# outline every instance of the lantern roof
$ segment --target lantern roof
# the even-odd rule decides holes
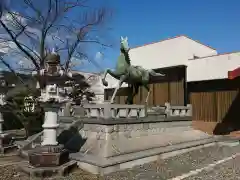
[[[60,55],[56,52],[55,51],[54,47],[52,51],[52,52],[48,54],[47,55],[46,59],[46,63],[51,64],[59,64],[60,62]]]

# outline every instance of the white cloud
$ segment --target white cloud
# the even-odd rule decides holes
[[[95,56],[95,60],[102,60],[103,58],[103,53],[99,52],[97,52]]]

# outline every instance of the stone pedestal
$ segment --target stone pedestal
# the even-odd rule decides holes
[[[146,116],[148,117],[135,119],[129,118],[116,119],[82,118],[83,127],[79,132],[82,138],[86,139],[86,141],[79,152],[71,154],[70,157],[78,162],[79,167],[94,174],[100,174],[102,175],[132,167],[138,165],[155,161],[165,156],[169,153],[175,154],[179,150],[186,150],[192,147],[200,147],[204,144],[210,144],[216,140],[213,137],[197,130],[192,129],[191,124],[191,118],[186,119],[182,118],[176,119],[167,119],[166,117],[156,116]]]
[[[47,145],[48,146],[44,146],[36,147],[29,155],[29,162],[32,166],[37,167],[54,167],[59,166],[69,161],[69,152],[65,149],[64,149],[63,145],[58,145],[54,146],[50,145],[51,146]]]
[[[29,163],[35,167],[48,167],[57,166],[61,165],[69,160],[69,153],[62,145],[58,145],[57,138],[57,129],[59,125],[58,122],[58,113],[60,106],[61,108],[61,103],[42,103],[43,106],[45,111],[45,116],[44,123],[42,127],[44,128],[43,133],[43,140],[40,146],[33,149],[29,155]]]
[[[43,126],[44,130],[43,131],[43,140],[40,146],[36,147],[29,152],[29,164],[31,165],[20,164],[20,169],[25,172],[33,176],[40,176],[40,177],[56,175],[57,174],[62,175],[72,167],[77,164],[75,162],[69,161],[69,152],[65,149],[63,145],[59,145],[57,141],[57,137],[58,119],[58,111],[61,106],[61,103],[56,104],[50,103],[43,103],[44,108],[45,112],[45,118]]]

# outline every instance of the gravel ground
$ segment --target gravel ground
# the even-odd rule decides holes
[[[52,178],[52,180],[87,180],[166,180],[183,174],[196,169],[201,168],[216,161],[230,156],[240,151],[240,146],[234,147],[224,147],[214,146],[201,149],[197,150],[180,155],[164,160],[160,162],[155,162],[135,167],[131,169],[126,170],[110,174],[103,177],[96,176],[83,171],[78,169],[68,176],[63,178]],[[16,166],[0,166],[0,173],[1,175],[0,180],[25,180],[29,179],[27,176],[21,173],[17,172]],[[238,165],[240,168],[240,160],[237,165],[236,159],[233,163],[224,163],[225,169],[221,167],[224,165],[219,165],[219,171],[222,171],[222,179],[231,180],[231,178],[226,178],[228,174],[233,174],[232,172],[239,175],[239,169],[234,168]],[[201,173],[202,179],[206,180],[215,179],[220,180],[217,175],[220,175],[217,172],[204,172]],[[189,180],[197,180],[198,177],[190,177],[196,179],[186,179]],[[210,173],[209,177],[208,179],[208,173]],[[214,176],[214,173],[217,174]],[[214,178],[211,178],[212,175]],[[236,178],[232,179],[237,180]]]
[[[201,168],[213,162],[224,158],[236,153],[236,152],[240,152],[240,146],[234,147],[226,147],[212,146],[214,147],[209,147],[202,149],[197,150],[173,157],[160,162],[156,162],[139,166],[127,171],[117,172],[106,176],[106,180],[134,179],[137,180],[154,180],[159,179],[159,180],[163,179],[164,180],[175,177],[196,169]]]
[[[183,180],[240,180],[240,158],[238,155],[238,157],[232,160],[219,165],[218,165],[209,171],[204,171],[195,176],[190,177]]]

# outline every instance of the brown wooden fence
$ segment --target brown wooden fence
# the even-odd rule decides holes
[[[194,92],[190,93],[190,103],[192,104],[193,110],[193,119],[196,120],[206,121],[221,122],[226,116],[230,109],[233,102],[236,98],[238,94],[238,90],[228,91],[206,92]]]
[[[228,80],[219,80],[216,81],[201,82],[189,85],[189,98],[193,108],[193,120],[197,120],[209,122],[217,122],[230,121],[234,121],[239,118],[240,106],[239,84],[239,80],[232,81]]]
[[[151,94],[150,94],[148,102],[148,106],[164,105],[165,102],[169,102],[174,105],[184,105],[184,83],[183,78],[181,81],[163,82],[159,83],[151,84],[150,85]],[[147,96],[147,92],[145,88],[141,87],[139,90],[138,96],[137,94],[134,99],[134,104],[145,104],[145,100]],[[117,94],[115,101],[117,103],[124,104],[127,97],[126,95],[127,93],[127,88],[123,88],[122,91]],[[105,99],[110,99],[114,89],[108,90],[104,92],[108,94],[107,98]]]

